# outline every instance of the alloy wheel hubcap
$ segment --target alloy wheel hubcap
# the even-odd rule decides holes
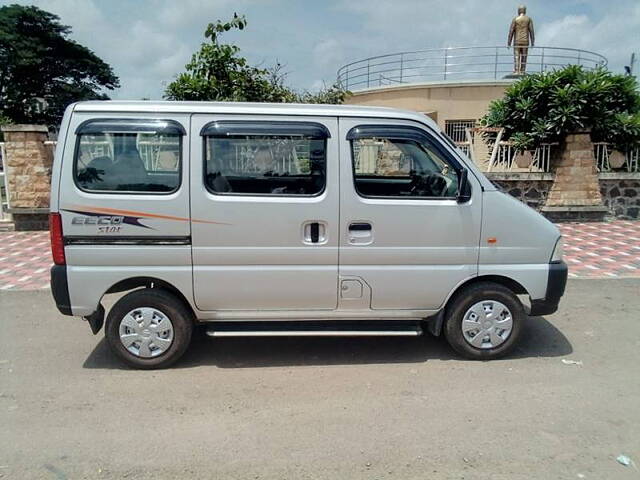
[[[120,323],[119,330],[120,340],[122,344],[129,352],[138,357],[145,358],[157,357],[163,353],[171,346],[174,335],[173,325],[169,318],[162,312],[154,308],[148,307],[141,307],[133,310],[123,317]]]
[[[492,300],[486,300],[477,303],[470,307],[464,315],[462,321],[462,332],[465,339],[471,346],[480,349],[488,349],[497,347],[506,341],[509,337],[513,328],[513,320],[511,312],[505,305],[500,302]]]

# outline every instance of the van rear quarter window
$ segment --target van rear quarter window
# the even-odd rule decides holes
[[[181,126],[168,121],[107,119],[87,122],[78,127],[74,165],[74,179],[78,187],[88,192],[123,192],[167,194],[179,189],[181,175],[181,152],[183,131]]]

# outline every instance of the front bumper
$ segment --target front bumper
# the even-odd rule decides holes
[[[51,269],[51,279],[50,281],[52,294],[56,303],[58,310],[64,315],[72,316],[67,278],[66,265],[54,265]]]
[[[568,275],[568,267],[564,261],[550,263],[545,298],[531,301],[531,309],[529,314],[532,316],[549,315],[557,311],[560,300],[564,293]]]

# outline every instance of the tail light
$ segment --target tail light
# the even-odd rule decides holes
[[[66,261],[64,249],[64,245],[61,215],[58,213],[50,213],[49,218],[50,239],[51,249],[54,264],[59,265],[65,265]]]

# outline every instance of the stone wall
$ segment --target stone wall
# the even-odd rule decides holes
[[[31,125],[10,125],[2,128],[5,140],[5,145],[8,188],[8,196],[11,209],[32,209],[49,208],[51,173],[53,158],[51,146],[45,144],[47,137],[47,128],[43,126]]]
[[[604,206],[608,209],[607,219],[627,219],[636,220],[640,219],[640,173],[619,173],[599,173],[598,178]],[[485,173],[489,179],[506,193],[508,193],[529,206],[539,211],[545,202],[554,180],[554,174],[524,173]]]
[[[549,194],[546,205],[555,207],[580,206],[598,206],[602,204],[602,200],[598,183],[598,175],[594,153],[594,148],[588,130],[567,135],[560,152],[560,157],[555,163],[555,182]]]
[[[555,162],[555,179],[547,198],[545,205],[541,208],[541,212],[552,221],[602,221],[608,215],[608,210],[603,201],[600,189],[593,144],[591,140],[590,131],[583,130],[567,135],[561,147],[561,153],[559,159]]]
[[[53,159],[53,150],[51,145],[46,144],[48,131],[45,126],[33,125],[8,125],[2,127],[4,137],[6,157],[5,161],[8,190],[7,195],[10,213],[12,214],[16,230],[25,230],[44,229],[48,228],[46,214],[49,208],[51,175]]]
[[[484,173],[491,181],[505,192],[538,211],[545,203],[554,180],[554,175],[547,173]]]
[[[604,205],[609,209],[611,215],[617,218],[624,219],[640,219],[640,173],[619,173],[602,173],[599,175],[600,187]]]

